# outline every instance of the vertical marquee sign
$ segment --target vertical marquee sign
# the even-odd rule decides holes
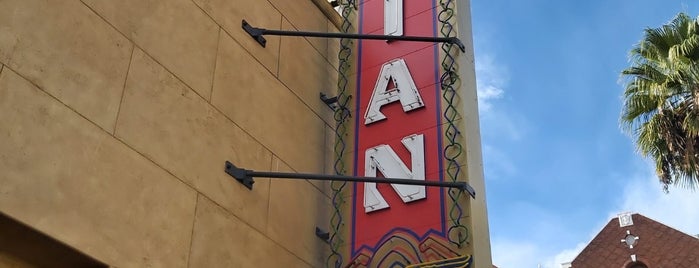
[[[440,73],[438,44],[430,43],[401,41],[359,40],[358,48],[357,81],[354,176],[407,178],[417,180],[444,180],[442,148],[442,111],[439,81]],[[350,267],[398,267],[460,257],[459,251],[450,244],[447,237],[446,195],[444,189],[432,187],[367,183],[356,183],[353,188],[350,230],[351,252]],[[416,36],[437,36],[439,5],[433,0],[364,0],[359,2],[359,33]]]

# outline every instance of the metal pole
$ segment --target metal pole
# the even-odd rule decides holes
[[[389,178],[367,177],[352,176],[316,174],[294,173],[274,172],[252,171],[247,169],[246,175],[253,177],[280,178],[291,179],[302,179],[326,181],[339,181],[362,182],[387,183],[395,184],[414,185],[432,186],[439,187],[457,188],[461,189],[465,187],[466,183],[464,182],[454,182],[411,180],[413,179]]]
[[[266,44],[266,40],[261,36],[266,35],[310,37],[329,38],[363,39],[377,40],[396,41],[432,42],[437,43],[450,43],[459,47],[461,51],[465,52],[465,45],[456,37],[435,37],[413,36],[372,35],[368,34],[340,33],[313,32],[303,31],[295,31],[275,30],[253,27],[244,20],[242,22],[242,27],[248,34],[254,38],[264,47]]]
[[[412,36],[402,36],[380,35],[363,34],[345,33],[331,33],[317,32],[295,31],[261,29],[264,35],[294,36],[310,37],[333,38],[360,39],[378,40],[395,41],[404,41],[427,42],[448,43],[459,44],[461,43],[459,39],[454,37],[434,37]],[[463,45],[459,45],[460,49]]]
[[[300,173],[276,172],[255,171],[239,168],[226,160],[226,172],[251,190],[254,177],[276,178],[285,179],[300,179],[327,181],[371,182],[376,183],[415,185],[437,187],[454,188],[468,192],[473,198],[476,194],[472,187],[467,182],[450,182],[440,181],[418,180],[399,178],[388,178],[368,177],[318,174]]]

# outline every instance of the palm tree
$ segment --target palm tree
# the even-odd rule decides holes
[[[664,190],[668,192],[668,186],[673,184],[693,189],[699,188],[699,21],[690,17],[682,12],[669,23],[658,28],[646,28],[643,39],[631,50],[631,66],[622,72],[622,76],[628,79],[625,85],[624,98],[624,106],[621,117],[622,127],[635,138],[638,151],[655,162],[656,171]]]

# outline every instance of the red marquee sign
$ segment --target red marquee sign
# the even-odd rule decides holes
[[[356,99],[354,176],[394,177],[427,180],[443,181],[442,124],[441,90],[439,83],[440,72],[438,44],[431,43],[400,41],[361,40],[358,44],[357,83]],[[448,241],[445,190],[437,187],[407,186],[367,183],[356,183],[353,189],[350,233],[352,266],[392,267],[394,263],[413,264],[458,257]],[[432,0],[409,1],[395,0],[365,0],[359,4],[359,33],[416,36],[437,36],[438,4]]]

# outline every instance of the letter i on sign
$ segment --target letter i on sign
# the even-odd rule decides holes
[[[403,36],[403,0],[384,0],[384,34],[394,36]]]

